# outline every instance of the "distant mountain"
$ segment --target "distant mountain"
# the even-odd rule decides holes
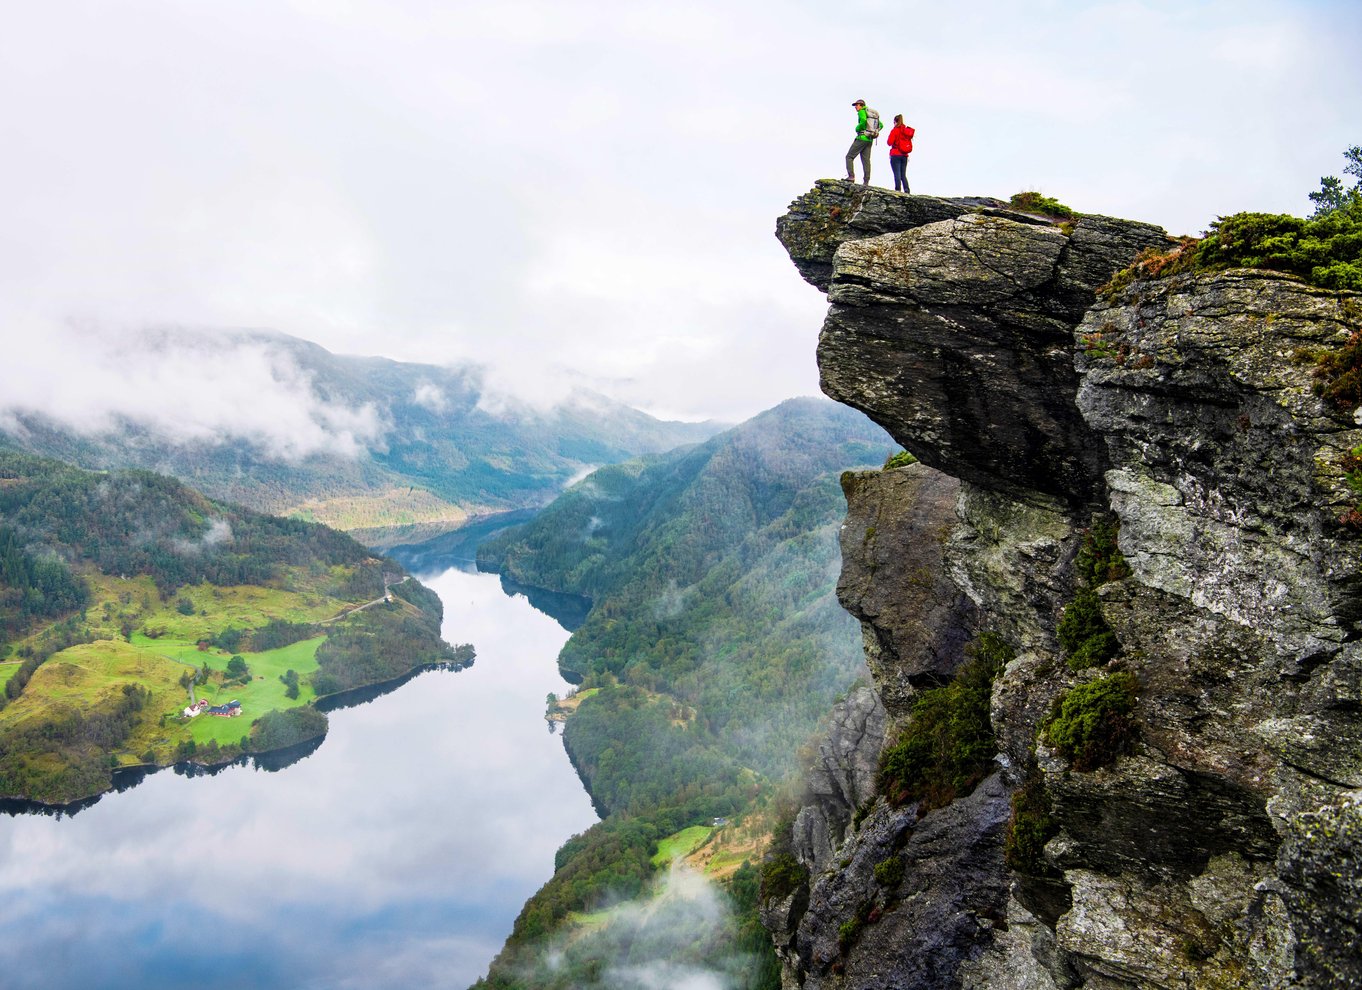
[[[791,400],[699,445],[600,469],[565,492],[530,523],[490,538],[479,550],[479,564],[519,583],[589,597],[592,608],[559,655],[560,668],[582,686],[555,714],[566,714],[565,744],[605,819],[559,851],[555,876],[527,905],[504,952],[480,986],[500,989],[592,987],[611,938],[625,936],[599,909],[611,898],[648,891],[665,856],[684,836],[706,835],[704,871],[726,884],[738,917],[693,939],[700,958],[735,960],[750,951],[753,969],[725,974],[724,985],[768,988],[775,969],[768,943],[741,934],[755,927],[755,872],[740,863],[759,854],[761,825],[776,787],[797,767],[797,753],[835,697],[852,683],[864,666],[859,626],[837,603],[838,532],[846,509],[839,479],[844,470],[882,465],[896,445],[860,412],[822,400]],[[565,958],[549,964],[540,951],[565,925],[573,928]],[[709,835],[716,817],[735,820],[727,833]]]
[[[122,415],[93,428],[78,429],[35,409],[4,409],[0,396],[0,444],[95,469],[139,467],[178,477],[209,495],[275,514],[296,515],[340,528],[373,545],[389,546],[438,534],[476,515],[543,504],[571,480],[597,466],[706,439],[723,426],[662,421],[597,394],[581,391],[548,410],[487,393],[476,366],[445,367],[333,354],[315,344],[270,331],[151,331],[138,339],[138,361],[169,353],[206,363],[233,349],[255,348],[310,393],[305,398],[342,417],[359,412],[375,429],[357,436],[360,449],[340,452],[313,449],[299,456],[285,456],[265,442],[231,435],[186,440],[145,416]],[[250,394],[234,398],[250,404]]]

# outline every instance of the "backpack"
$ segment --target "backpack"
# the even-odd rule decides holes
[[[866,122],[864,134],[865,139],[874,141],[879,135],[881,130],[881,122],[880,117],[877,111],[867,107],[865,111],[866,115]]]

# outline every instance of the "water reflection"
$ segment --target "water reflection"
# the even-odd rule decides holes
[[[501,592],[497,577],[452,571],[423,579],[446,603],[445,638],[477,646],[478,663],[462,673],[428,672],[371,704],[334,711],[326,743],[281,773],[260,765],[231,765],[214,775],[151,774],[135,790],[108,795],[76,816],[0,818],[0,923],[9,935],[0,946],[0,969],[5,987],[311,987],[466,986],[486,969],[524,900],[552,873],[553,853],[565,838],[595,821],[591,806],[556,737],[544,731],[544,697],[566,689],[553,662],[567,634],[551,619]]]
[[[453,531],[422,543],[397,546],[388,551],[388,555],[398,560],[412,572],[422,575],[454,568],[470,572],[477,571],[476,555],[479,545],[489,537],[505,529],[531,520],[539,513],[538,509],[528,508],[489,515],[468,523]]]

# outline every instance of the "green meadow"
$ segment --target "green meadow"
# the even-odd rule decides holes
[[[84,574],[93,594],[85,619],[94,641],[61,650],[38,668],[23,693],[0,712],[0,730],[48,720],[70,711],[89,711],[115,697],[125,684],[136,684],[151,693],[136,727],[112,758],[120,765],[140,764],[149,753],[159,763],[171,762],[181,743],[236,745],[249,736],[252,722],[268,712],[301,706],[315,699],[310,676],[318,670],[317,651],[325,635],[262,652],[238,651],[248,666],[249,680],[223,682],[231,654],[205,644],[225,628],[256,629],[275,619],[304,623],[324,623],[355,604],[333,597],[321,589],[337,582],[331,569],[293,574],[302,590],[252,586],[220,587],[204,584],[186,587],[163,601],[149,577],[118,578],[94,572]],[[207,667],[208,681],[193,686],[194,697],[216,705],[239,699],[243,715],[229,719],[202,714],[185,721],[181,714],[192,698],[182,679]],[[288,698],[282,675],[291,668],[299,677],[298,698]],[[0,689],[13,676],[21,664],[17,661],[0,663]]]
[[[651,862],[656,867],[666,866],[674,860],[685,858],[709,838],[714,829],[709,826],[692,826],[659,840],[657,853],[652,856]]]
[[[190,721],[188,728],[189,736],[199,745],[215,740],[221,745],[238,741],[249,734],[250,722],[269,711],[301,706],[316,698],[308,677],[318,669],[315,653],[326,637],[317,637],[277,649],[258,653],[240,653],[248,666],[250,678],[246,684],[209,682],[195,688],[197,698],[209,701],[210,705],[219,705],[238,699],[242,704],[242,714],[234,719],[201,714]],[[290,668],[299,675],[299,693],[296,699],[287,698],[282,676]],[[216,653],[208,659],[214,670],[224,670],[228,656]]]

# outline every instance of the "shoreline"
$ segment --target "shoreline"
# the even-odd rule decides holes
[[[151,775],[167,770],[186,777],[216,774],[232,766],[255,763],[257,769],[273,772],[283,769],[311,755],[325,740],[329,732],[329,723],[321,732],[285,746],[258,750],[246,749],[214,761],[191,759],[167,763],[137,763],[111,768],[109,785],[95,792],[59,801],[45,801],[22,795],[0,795],[0,813],[12,816],[31,814],[65,817],[79,813],[111,793],[121,793],[135,787]],[[395,677],[318,697],[293,709],[275,709],[271,711],[288,711],[311,707],[323,715],[369,702],[397,690],[424,672],[441,670],[458,672],[472,665],[474,657],[465,660],[424,662]]]

